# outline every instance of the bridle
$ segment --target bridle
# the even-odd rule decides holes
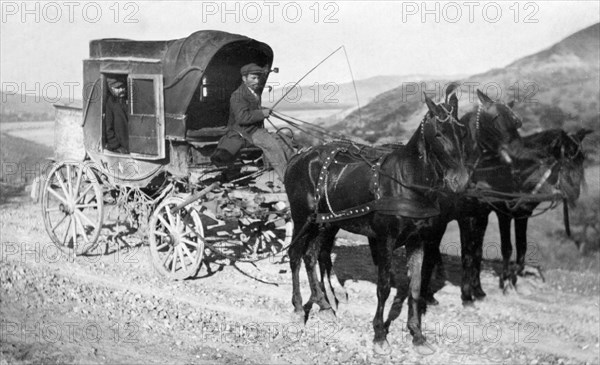
[[[433,117],[428,119],[426,114],[421,123],[421,137],[425,152],[423,158],[424,156],[424,163],[428,164],[430,160],[427,155],[426,148],[427,143],[424,134],[425,123],[435,123],[435,122],[446,123],[451,123],[452,131],[455,145],[458,149],[460,164],[464,164],[464,156],[462,146],[458,138],[458,133],[457,126],[464,128],[466,127],[453,117],[453,113],[454,109],[451,105],[449,111],[442,103],[437,106],[440,106],[446,114],[446,117],[442,119],[433,113]],[[434,160],[437,166],[433,169],[436,181],[440,175],[439,171],[443,171],[444,167],[440,161],[438,159]],[[434,124],[434,128],[437,130],[437,125]],[[444,180],[448,180],[445,177]],[[431,119],[435,120],[432,122]]]

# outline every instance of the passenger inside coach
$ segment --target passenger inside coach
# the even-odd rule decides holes
[[[125,154],[129,154],[128,121],[128,114],[126,78],[124,75],[112,75],[106,78],[106,82],[109,92],[106,101],[104,126],[105,148],[110,151]]]

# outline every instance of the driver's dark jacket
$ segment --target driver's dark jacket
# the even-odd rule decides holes
[[[255,131],[264,127],[264,120],[265,118],[261,109],[261,99],[253,94],[243,82],[232,94],[230,100],[230,108],[228,124],[228,132],[220,141],[218,147],[229,151],[232,155],[236,155],[241,148],[248,146],[252,144],[252,135]]]

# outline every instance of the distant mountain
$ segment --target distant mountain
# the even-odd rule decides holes
[[[344,110],[358,107],[357,98],[357,93],[360,106],[364,106],[373,100],[377,95],[401,85],[406,82],[411,82],[437,78],[441,76],[424,75],[420,74],[413,74],[411,75],[389,75],[377,76],[365,79],[355,81],[356,91],[352,82],[338,84],[336,83],[319,83],[317,87],[314,85],[299,85],[300,95],[293,91],[277,105],[276,109],[285,110],[326,109],[339,109]],[[263,92],[263,105],[270,107],[286,93],[281,89],[273,89],[271,92],[273,97],[267,98]],[[465,75],[452,77],[464,77]]]
[[[502,68],[495,69],[457,81],[462,82],[460,97],[461,113],[472,108],[471,102],[476,102],[473,92],[476,87],[487,91],[490,97],[508,101],[515,98],[518,102],[514,109],[524,118],[523,132],[528,133],[544,128],[559,127],[570,129],[585,127],[597,130],[600,120],[600,24],[595,24],[568,37],[545,50],[522,58]],[[444,86],[448,82],[444,80],[430,80],[421,84],[417,93],[403,85],[379,95],[370,103],[364,106],[360,112],[355,111],[333,126],[334,130],[364,138],[370,142],[381,141],[382,137],[391,135],[397,140],[406,140],[422,117],[425,111],[421,91],[434,91],[438,98],[442,95]]]
[[[501,69],[494,69],[482,74],[472,76],[467,80],[479,82],[483,85],[495,82],[502,86],[505,100],[514,99],[518,101],[515,110],[526,120],[523,129],[526,133],[545,128],[560,127],[571,128],[582,126],[598,129],[600,117],[600,22],[582,30],[568,37],[545,50],[518,60]]]

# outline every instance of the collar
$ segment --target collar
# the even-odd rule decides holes
[[[247,89],[256,99],[260,99],[259,95],[254,91],[250,88],[248,86],[244,85]]]

